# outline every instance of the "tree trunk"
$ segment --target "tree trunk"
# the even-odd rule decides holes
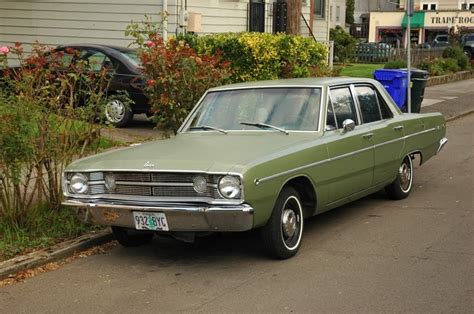
[[[300,33],[301,14],[302,8],[302,1],[300,0],[287,0],[288,7],[287,8],[288,15],[287,20],[287,32],[288,34],[299,35]]]

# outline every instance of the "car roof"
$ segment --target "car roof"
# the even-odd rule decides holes
[[[376,82],[375,80],[366,78],[337,77],[336,77],[322,77],[318,78],[306,78],[284,79],[275,80],[257,81],[240,83],[225,85],[213,88],[208,91],[217,91],[237,89],[252,88],[279,87],[300,87],[329,86],[350,84],[361,83],[372,83]]]
[[[74,43],[70,44],[66,44],[60,45],[55,49],[61,49],[70,47],[73,48],[93,48],[101,50],[114,50],[122,52],[135,52],[135,49],[127,47],[124,47],[112,45],[99,44],[81,43]]]

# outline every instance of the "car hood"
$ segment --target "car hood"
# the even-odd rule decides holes
[[[241,172],[246,165],[271,159],[282,154],[284,150],[292,150],[301,143],[318,138],[319,134],[315,132],[294,132],[287,135],[277,131],[241,132],[231,132],[225,134],[210,131],[206,132],[193,132],[180,134],[174,138],[150,142],[131,147],[114,150],[78,160],[67,167],[66,171],[86,171],[105,170],[112,171],[116,170],[141,171],[145,170],[156,171],[174,171]]]

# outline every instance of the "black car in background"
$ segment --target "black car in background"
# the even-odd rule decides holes
[[[69,62],[77,62],[77,59],[84,61],[89,67],[91,71],[99,71],[106,69],[111,76],[110,84],[107,90],[107,97],[111,99],[106,104],[105,114],[108,121],[118,127],[125,127],[132,119],[134,114],[148,113],[150,108],[148,101],[143,91],[144,83],[141,74],[140,62],[135,50],[133,49],[108,45],[90,44],[70,44],[58,46],[53,52],[67,52],[63,56],[74,56]],[[134,102],[129,109],[121,100],[111,97],[119,91],[127,91],[130,99]],[[70,54],[71,50],[73,50],[74,54]]]

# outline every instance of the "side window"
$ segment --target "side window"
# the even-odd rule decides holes
[[[101,52],[95,51],[87,51],[84,57],[91,71],[98,72],[105,68],[105,69],[110,70],[114,70],[113,64],[112,63],[110,59],[106,55]]]
[[[337,124],[336,122],[332,104],[330,100],[328,100],[327,109],[326,129],[326,130],[330,130],[337,129]]]
[[[382,119],[389,119],[393,117],[393,114],[385,101],[382,96],[378,93],[377,93],[379,104],[382,116]]]
[[[355,105],[349,87],[342,88],[332,89],[330,93],[331,97],[331,101],[333,105],[333,109],[336,117],[337,128],[341,128],[343,124],[343,121],[347,119],[351,119],[358,124],[357,121]]]
[[[360,107],[363,122],[368,123],[381,120],[381,114],[378,103],[377,96],[373,88],[366,86],[356,86],[355,89],[358,100]]]

